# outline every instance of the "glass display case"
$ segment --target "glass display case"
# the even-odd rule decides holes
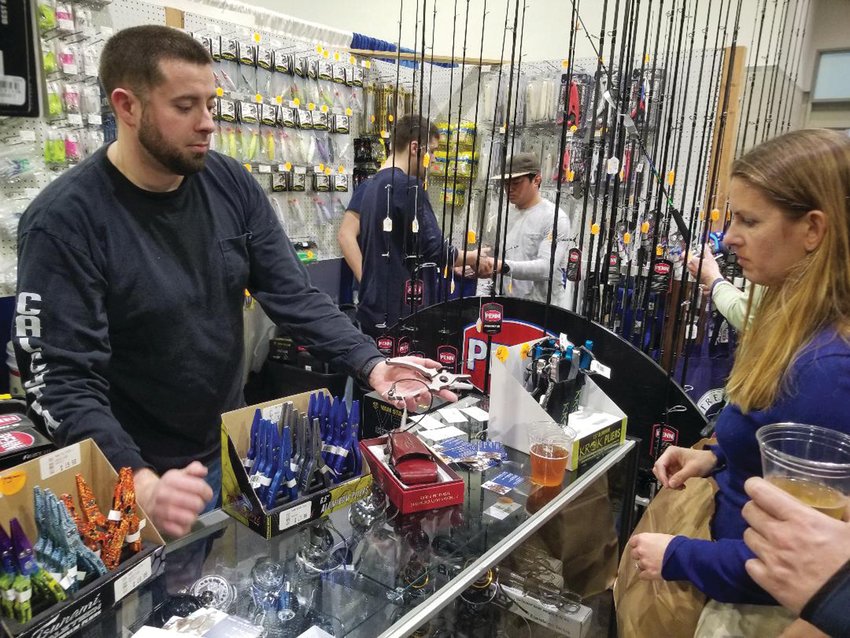
[[[510,449],[508,460],[486,472],[458,472],[467,484],[464,505],[400,516],[377,487],[365,500],[268,541],[219,511],[202,516],[195,532],[168,545],[165,574],[127,597],[95,626],[85,629],[85,637],[128,636],[145,624],[159,627],[168,618],[204,603],[264,627],[266,637],[298,636],[314,626],[332,635],[368,638],[396,636],[522,636],[539,635],[540,626],[525,619],[537,608],[580,619],[585,614],[582,636],[608,636],[613,617],[609,591],[617,561],[632,528],[637,445],[631,440],[574,472],[567,472],[561,486],[542,488],[529,482],[529,457]],[[481,486],[504,470],[526,478],[506,494],[499,494]]]

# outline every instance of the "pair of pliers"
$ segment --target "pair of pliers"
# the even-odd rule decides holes
[[[472,390],[471,376],[467,374],[458,374],[452,373],[443,368],[430,368],[408,360],[401,360],[397,358],[391,358],[386,361],[389,366],[400,366],[414,370],[427,379],[426,385],[432,394],[437,393],[443,390]]]

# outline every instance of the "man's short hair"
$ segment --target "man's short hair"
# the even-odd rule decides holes
[[[401,116],[396,122],[393,131],[392,152],[394,153],[400,150],[406,149],[412,141],[418,141],[426,147],[432,138],[439,138],[439,132],[435,125],[420,115],[413,115]],[[428,131],[427,137],[423,132]]]
[[[108,98],[117,87],[124,87],[144,96],[148,90],[162,83],[165,79],[158,64],[165,59],[184,61],[200,65],[212,64],[211,54],[203,45],[184,32],[170,27],[158,25],[145,25],[121,30],[111,37],[106,43],[102,52],[99,70],[100,80]]]

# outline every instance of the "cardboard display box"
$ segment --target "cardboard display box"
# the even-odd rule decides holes
[[[509,347],[501,360],[494,353],[491,359],[491,390],[488,437],[527,454],[529,450],[527,434],[524,425],[532,422],[545,421],[554,422],[547,412],[531,397],[522,384],[523,374],[529,360],[523,353],[529,351],[527,343]],[[596,384],[591,377],[587,377],[579,395],[579,410],[571,414],[568,425],[576,431],[577,436],[571,448],[568,469],[575,470],[578,466],[602,455],[625,442],[627,427],[627,416]]]
[[[465,485],[463,480],[447,465],[434,454],[435,460],[438,466],[440,481],[436,483],[411,486],[403,484],[384,461],[384,451],[388,437],[383,437],[361,440],[360,445],[364,460],[364,466],[367,460],[373,476],[395,506],[404,514],[458,505],[464,502]]]
[[[256,409],[276,409],[290,400],[300,412],[306,412],[311,391],[238,409],[222,415],[221,435],[222,461],[222,510],[268,540],[300,523],[328,516],[332,512],[367,496],[371,490],[372,477],[369,473],[364,459],[364,474],[307,495],[303,495],[293,502],[287,502],[271,510],[265,508],[250,485],[248,474],[243,465],[250,443],[250,430]],[[326,394],[327,390],[317,390]]]
[[[10,519],[17,517],[32,544],[38,539],[34,518],[33,488],[37,485],[44,489],[49,488],[58,496],[64,493],[72,494],[78,504],[75,474],[82,474],[92,489],[98,504],[104,513],[111,509],[114,488],[118,475],[93,441],[89,439],[34,459],[0,474],[0,520],[8,531]],[[66,600],[42,611],[35,609],[33,619],[23,626],[8,617],[0,621],[6,635],[18,638],[59,638],[73,634],[98,619],[102,612],[118,602],[128,594],[161,573],[164,567],[164,541],[141,508],[138,506],[138,516],[148,521],[141,530],[142,550],[126,560],[114,570],[83,587]]]

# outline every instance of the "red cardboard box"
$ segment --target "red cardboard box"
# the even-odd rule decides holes
[[[434,454],[439,470],[440,481],[432,484],[409,486],[403,484],[384,461],[384,451],[387,441],[387,436],[365,439],[360,442],[361,451],[372,472],[373,479],[378,482],[393,504],[404,514],[458,505],[464,503],[465,485],[463,479]]]

